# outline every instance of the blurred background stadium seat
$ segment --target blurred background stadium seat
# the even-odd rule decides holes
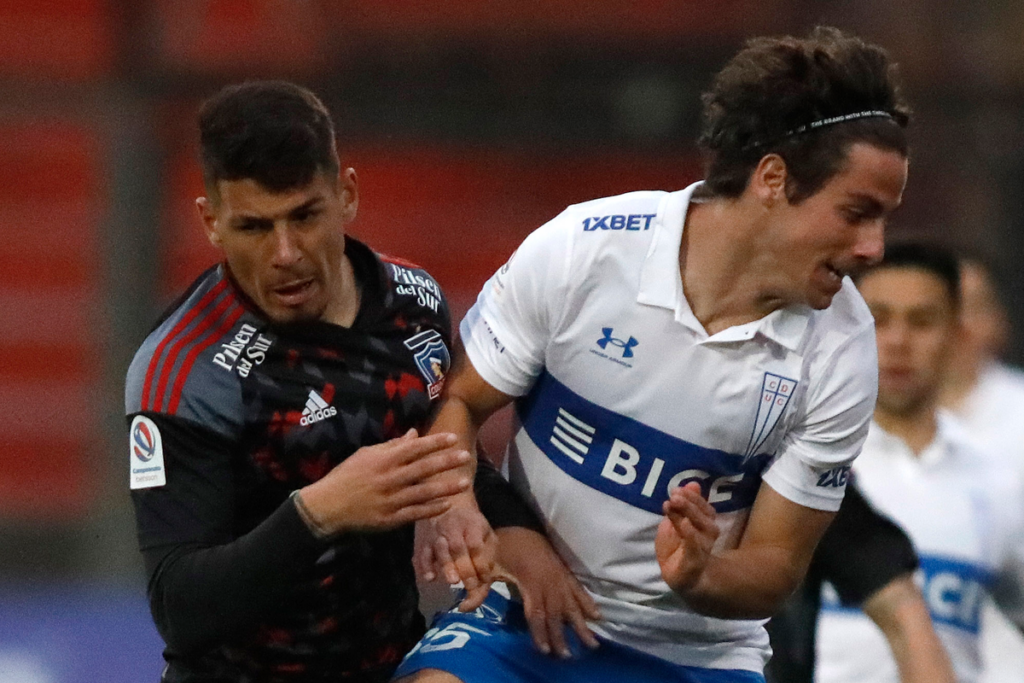
[[[460,0],[442,3],[410,0],[0,0],[0,323],[0,521],[0,681],[22,683],[156,681],[160,671],[159,641],[148,619],[128,497],[121,390],[128,361],[164,305],[217,257],[200,230],[193,203],[202,190],[195,155],[194,119],[199,102],[227,82],[249,78],[288,77],[315,89],[337,116],[343,162],[356,168],[362,188],[360,215],[351,232],[375,248],[420,263],[434,274],[448,293],[456,322],[484,282],[526,234],[572,202],[635,189],[678,189],[701,176],[694,141],[699,121],[699,96],[710,75],[748,36],[806,31],[818,23],[832,23],[887,46],[901,64],[917,115],[910,185],[892,230],[938,236],[991,254],[1013,284],[1008,300],[1018,330],[1024,314],[1024,292],[1015,276],[1024,252],[1024,5],[993,0],[965,3],[865,0]],[[1024,341],[1016,334],[1009,359],[1024,360]]]

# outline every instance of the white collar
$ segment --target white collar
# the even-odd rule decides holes
[[[932,440],[919,455],[915,455],[906,443],[900,438],[881,427],[876,421],[872,420],[868,438],[872,442],[870,448],[889,458],[897,458],[921,467],[930,468],[941,464],[950,458],[955,451],[958,440],[962,439],[958,422],[947,410],[939,409],[936,416],[936,431]]]
[[[798,348],[803,338],[813,311],[808,306],[791,306],[780,309],[752,322],[731,327],[709,336],[694,315],[684,295],[679,263],[682,234],[687,211],[694,191],[703,182],[697,182],[682,190],[668,194],[660,203],[653,225],[654,233],[641,270],[638,303],[666,308],[675,312],[675,320],[705,337],[700,343],[732,342],[752,339],[758,333],[792,351]]]

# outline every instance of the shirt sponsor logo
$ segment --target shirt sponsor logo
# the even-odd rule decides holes
[[[662,505],[673,489],[690,481],[699,482],[704,495],[719,513],[750,508],[760,485],[761,474],[770,460],[768,453],[750,457],[700,446],[678,438],[588,401],[544,372],[528,395],[516,403],[519,418],[530,439],[557,466],[578,481],[628,504],[660,515]]]
[[[274,341],[258,332],[256,327],[244,322],[240,329],[235,334],[232,340],[220,345],[221,350],[214,355],[212,362],[230,372],[236,370],[241,377],[247,377],[254,366],[261,364],[266,359],[266,354]]]
[[[129,432],[130,464],[130,488],[134,490],[166,485],[166,475],[164,463],[161,435],[156,425],[151,419],[138,414],[132,421]]]
[[[591,353],[600,357],[610,360],[626,367],[633,367],[632,364],[621,359],[634,358],[633,348],[639,344],[638,340],[631,336],[626,340],[614,337],[613,334],[614,328],[605,326],[602,330],[603,337],[594,342],[603,350],[590,349]],[[610,354],[605,352],[609,346],[613,347]],[[615,348],[621,349],[621,355],[615,353]]]
[[[826,471],[821,474],[817,481],[816,486],[821,487],[841,488],[845,487],[849,479],[850,466],[840,466]]]
[[[762,447],[777,424],[789,403],[798,384],[795,380],[765,371],[762,382],[762,388],[759,399],[752,433],[745,451],[745,455],[750,456]]]
[[[647,231],[650,227],[651,222],[657,214],[631,214],[629,215],[609,215],[584,218],[582,222],[584,231],[608,230]]]
[[[417,304],[434,312],[438,312],[441,300],[441,292],[439,286],[430,278],[416,273],[412,270],[393,263],[387,263],[392,271],[392,277],[396,284],[395,290],[398,295],[415,296],[417,300]]]
[[[426,330],[406,340],[404,345],[414,352],[414,359],[419,370],[426,381],[429,398],[433,400],[439,396],[443,388],[445,376],[450,366],[450,355],[441,335],[435,330]]]
[[[324,400],[315,390],[311,390],[307,399],[306,405],[300,418],[300,425],[307,426],[337,415],[337,409]]]

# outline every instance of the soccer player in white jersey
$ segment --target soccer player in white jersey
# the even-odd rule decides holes
[[[881,258],[885,220],[901,201],[907,174],[906,115],[885,51],[832,29],[818,29],[807,38],[754,39],[722,69],[705,98],[706,180],[677,192],[643,191],[573,205],[533,233],[486,285],[461,327],[465,350],[457,356],[434,428],[458,433],[470,449],[485,418],[514,400],[520,426],[506,457],[511,481],[544,519],[549,538],[523,529],[498,530],[500,563],[514,579],[518,594],[499,584],[487,595],[488,567],[477,564],[474,550],[484,536],[472,497],[417,529],[419,571],[465,581],[469,594],[461,609],[443,615],[395,673],[407,681],[631,681],[760,682],[770,652],[763,622],[801,580],[816,543],[841,502],[850,464],[860,450],[876,395],[876,360],[871,316],[847,275]]]
[[[957,415],[972,438],[989,454],[1024,473],[1024,372],[1000,361],[1010,336],[1010,324],[993,262],[981,253],[961,253],[961,325],[955,350],[946,371],[941,403]],[[1024,638],[987,599],[981,610],[981,647],[984,666],[983,683],[1020,683],[1024,669]]]
[[[943,370],[952,351],[958,324],[958,263],[952,254],[936,247],[910,244],[890,248],[882,264],[861,277],[857,284],[876,321],[879,363],[879,398],[867,440],[853,470],[859,488],[873,504],[904,528],[915,544],[920,559],[919,580],[934,623],[961,683],[978,681],[980,673],[978,630],[981,601],[987,591],[1018,627],[1024,627],[1024,528],[1020,481],[1015,472],[979,452],[969,436],[951,416],[938,410]],[[825,593],[818,631],[818,682],[823,683],[886,683],[900,680],[882,633],[859,611],[847,609]]]

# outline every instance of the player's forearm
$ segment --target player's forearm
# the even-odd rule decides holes
[[[483,421],[471,411],[466,401],[456,395],[448,395],[443,401],[428,432],[430,434],[444,432],[455,434],[458,442],[452,447],[467,450],[474,456],[462,466],[438,476],[453,479],[468,477],[472,481],[475,476],[477,465],[477,438]],[[453,505],[463,505],[476,506],[475,494],[471,490],[452,498]]]
[[[863,605],[864,611],[882,630],[891,648],[899,670],[901,683],[954,683],[955,677],[949,658],[933,627],[927,607],[920,592],[908,574],[894,580],[868,598]]]
[[[710,558],[705,569],[694,586],[677,591],[694,611],[707,616],[729,619],[763,619],[773,615],[799,584],[807,570],[807,564],[796,562],[788,551],[780,548],[764,547],[751,547],[725,551]]]
[[[144,551],[144,557],[150,569],[149,597],[155,623],[168,646],[175,653],[185,656],[197,655],[218,644],[237,639],[258,626],[260,620],[280,605],[298,577],[307,572],[326,547],[306,528],[291,500],[287,502],[249,533],[227,544],[208,548],[185,547]]]

